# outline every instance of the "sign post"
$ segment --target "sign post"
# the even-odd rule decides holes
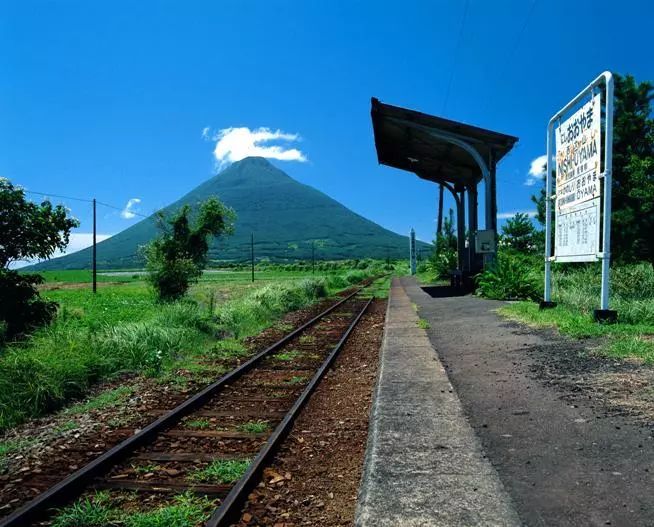
[[[413,227],[410,232],[410,271],[411,275],[416,275],[416,245],[415,232]]]
[[[599,321],[616,321],[617,313],[609,309],[609,285],[613,119],[613,99],[614,83],[612,74],[606,70],[550,119],[547,134],[545,272],[544,299],[540,304],[542,309],[557,305],[551,300],[551,262],[589,262],[601,260],[602,268],[600,309],[595,310],[595,319]],[[553,201],[555,206],[555,223],[556,227],[554,251],[552,256],[552,207]],[[556,190],[553,189],[553,158],[556,164]],[[604,97],[605,115],[602,121],[602,85],[604,84]],[[555,157],[552,156],[552,139],[555,135]],[[602,146],[602,122],[605,142]]]

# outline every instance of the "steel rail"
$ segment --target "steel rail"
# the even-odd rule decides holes
[[[366,286],[364,285],[279,340],[218,380],[184,401],[161,417],[101,455],[10,514],[0,522],[0,527],[24,527],[39,518],[50,508],[70,499],[90,484],[91,480],[119,462],[138,448],[146,444],[161,432],[175,424],[185,416],[205,404],[209,398],[216,394],[226,385],[230,384],[249,371],[264,358],[284,345],[362,291]]]
[[[341,350],[350,335],[373,301],[374,295],[368,301],[349,326],[339,341],[313,377],[279,425],[275,429],[265,444],[254,459],[247,470],[206,523],[204,527],[224,527],[237,520],[240,513],[240,507],[249,493],[256,485],[266,463],[288,434],[297,416]]]

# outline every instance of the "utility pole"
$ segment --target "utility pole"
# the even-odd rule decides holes
[[[312,241],[312,274],[315,274],[315,241],[316,240]]]
[[[254,282],[255,278],[254,279],[255,267],[254,244],[254,236],[252,232],[251,235],[251,281]]]
[[[97,273],[96,244],[96,200],[97,199],[93,198],[93,235],[92,258],[92,279],[93,283],[92,287],[93,293],[97,293]]]

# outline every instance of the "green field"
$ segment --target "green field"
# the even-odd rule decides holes
[[[61,271],[45,272],[41,295],[60,304],[54,323],[36,331],[28,338],[0,349],[0,431],[13,427],[26,419],[48,413],[84,396],[96,383],[127,373],[175,379],[174,372],[182,368],[209,379],[219,371],[209,371],[205,365],[208,356],[230,359],[244,352],[242,340],[275,323],[286,313],[303,307],[385,271],[382,263],[370,261],[365,268],[313,273],[309,270],[293,271],[271,268],[259,270],[252,283],[250,272],[246,270],[207,272],[182,301],[161,304],[141,274],[130,272],[100,283],[96,294],[91,291],[89,271]],[[375,282],[374,290],[381,296],[388,283],[387,279]]]

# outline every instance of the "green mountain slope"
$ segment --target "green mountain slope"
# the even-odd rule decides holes
[[[235,235],[223,240],[216,240],[212,245],[209,256],[214,260],[246,261],[250,256],[250,235],[254,233],[256,259],[287,260],[310,258],[313,244],[317,259],[408,257],[408,238],[394,233],[355,213],[320,191],[296,181],[264,159],[252,157],[233,164],[164,209],[164,213],[171,214],[185,204],[194,206],[211,196],[216,196],[237,212]],[[158,234],[154,218],[149,217],[97,245],[98,268],[109,269],[139,267],[143,265],[138,249]],[[90,267],[91,249],[83,250],[32,266],[36,270],[73,269],[86,269]],[[420,242],[419,248],[425,249],[429,246]]]

